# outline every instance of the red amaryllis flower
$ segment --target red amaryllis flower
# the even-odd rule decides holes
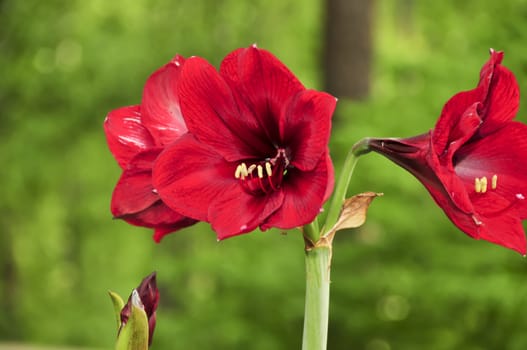
[[[197,57],[189,58],[182,69],[178,91],[181,108],[189,133],[166,148],[156,161],[154,168],[154,184],[164,202],[174,210],[194,219],[210,222],[219,239],[252,231],[259,226],[263,230],[272,227],[287,229],[297,227],[313,221],[333,188],[333,168],[328,152],[331,118],[336,102],[335,98],[325,93],[306,89],[292,73],[271,53],[252,47],[235,50],[223,60],[219,72],[205,60]]]
[[[139,301],[145,312],[148,320],[149,336],[148,343],[151,345],[156,322],[156,311],[159,299],[159,293],[156,282],[156,273],[153,272],[142,280],[139,286],[133,291],[124,307],[121,311],[120,315],[121,321],[121,325],[120,330],[126,324],[130,316],[134,296],[139,297]]]
[[[517,112],[519,103],[519,89],[514,75],[502,65],[503,53],[491,50],[491,57],[481,70],[479,84],[475,89],[457,94],[447,102],[434,129],[428,133],[408,139],[372,139],[369,143],[371,149],[387,157],[412,173],[424,184],[435,200],[456,226],[473,238],[482,239],[516,250],[522,254],[526,254],[526,241],[521,221],[527,217],[526,197],[527,189],[527,126],[512,120]]]
[[[181,70],[185,60],[180,56],[176,56],[172,61],[152,74],[147,81],[145,86],[141,105],[120,108],[109,113],[104,122],[104,128],[109,148],[123,171],[112,195],[111,210],[114,217],[122,219],[134,225],[154,228],[154,240],[159,242],[164,235],[197,222],[172,210],[165,205],[155,191],[152,184],[152,167],[155,160],[166,145],[176,140],[186,133],[187,129],[180,111],[176,90]]]

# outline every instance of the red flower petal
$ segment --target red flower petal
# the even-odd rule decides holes
[[[209,204],[215,199],[221,196],[232,184],[237,182],[234,176],[236,166],[226,162],[216,150],[196,140],[192,134],[186,134],[160,154],[154,166],[153,177],[154,185],[163,201],[175,211],[192,218],[203,221],[208,221]]]
[[[327,173],[327,182],[326,191],[322,202],[326,202],[330,197],[333,192],[334,188],[335,181],[334,176],[334,169],[332,160],[330,156],[329,155],[329,149],[327,149],[325,157],[326,161]]]
[[[180,218],[174,220],[172,224],[163,225],[159,225],[154,226],[154,232],[153,239],[156,243],[160,243],[163,238],[167,235],[175,232],[181,229],[192,225],[198,222],[198,221],[191,219],[186,217],[180,216]],[[160,201],[165,208],[169,211],[173,213],[179,215],[173,211]]]
[[[146,128],[142,124],[139,106],[124,107],[114,110],[108,114],[104,122],[104,128],[109,148],[120,166],[124,169],[133,157],[139,153],[154,146],[154,141]]]
[[[178,90],[181,108],[188,130],[200,141],[212,147],[228,161],[235,161],[250,158],[259,153],[259,147],[265,144],[257,137],[243,137],[249,132],[255,128],[254,121],[248,116],[240,115],[239,109],[234,100],[233,94],[228,86],[212,65],[200,57],[192,57],[187,60],[182,71]]]
[[[185,133],[187,129],[183,118],[181,112],[177,95],[177,88],[182,67],[185,61],[183,57],[178,55],[169,63],[152,74],[147,81],[144,88],[141,107],[143,124],[150,131],[158,146],[161,146],[169,144]]]
[[[111,212],[116,217],[120,217],[129,214],[133,214],[144,210],[159,200],[159,196],[153,192],[152,177],[151,171],[147,170],[125,170],[121,176],[113,192],[111,204]]]
[[[282,107],[287,104],[290,99],[305,88],[289,69],[273,55],[268,51],[259,49],[253,46],[236,50],[225,57],[220,68],[220,73],[231,87],[239,96],[239,104],[246,104],[258,119],[260,126],[270,140],[277,140]]]
[[[282,142],[287,145],[292,151],[292,165],[303,171],[309,171],[314,169],[320,161],[320,157],[326,150],[329,140],[331,125],[331,118],[336,105],[336,99],[329,94],[312,90],[304,90],[296,95],[288,106],[282,110],[283,117],[280,120],[280,133]]]
[[[169,208],[160,200],[157,201],[149,207],[142,211],[137,213],[121,216],[120,218],[133,225],[145,227],[154,228],[154,233],[153,238],[155,242],[159,243],[164,236],[196,223],[197,221],[183,216],[175,212]]]
[[[438,155],[443,154],[450,143],[451,142],[456,140],[456,135],[452,135],[455,129],[457,134],[464,129],[460,125],[464,123],[460,121],[470,107],[477,108],[479,102],[481,102],[484,97],[483,92],[483,88],[479,87],[476,89],[459,93],[455,95],[446,103],[436,124],[434,129],[432,131],[432,140],[435,149]]]
[[[483,113],[484,122],[480,129],[480,134],[485,135],[491,132],[502,124],[511,120],[515,117],[519,107],[519,88],[515,77],[509,70],[502,66],[497,66],[495,69],[488,97],[485,101]]]
[[[456,125],[453,125],[450,131],[449,144],[442,154],[437,154],[443,163],[448,165],[449,170],[453,169],[452,166],[452,158],[455,153],[461,147],[474,136],[482,122],[477,111],[478,104],[476,103],[467,108]]]
[[[161,151],[161,149],[153,148],[138,154],[130,160],[123,172],[113,192],[111,208],[112,212],[115,217],[120,217],[127,214],[137,213],[147,208],[160,199],[159,196],[153,192],[152,177],[152,168],[154,161]]]
[[[527,153],[527,126],[517,122],[509,122],[506,126],[491,134],[475,142],[468,144],[460,149],[456,156],[457,161],[455,167],[455,171],[465,182],[467,189],[473,191],[475,178],[487,177],[489,183],[495,174],[497,178],[497,187],[492,191],[512,202],[521,197],[527,198],[527,163],[524,158]],[[527,203],[518,203],[517,208],[523,217],[527,216]],[[499,202],[490,201],[498,206]],[[497,211],[504,208],[496,208]]]
[[[489,51],[490,57],[480,70],[480,79],[478,85],[482,87],[484,92],[484,96],[487,96],[491,87],[495,72],[496,68],[500,66],[502,62],[504,56],[504,52],[496,51],[492,47]]]
[[[283,229],[290,229],[304,225],[313,221],[316,216],[320,213],[328,186],[333,182],[328,180],[333,167],[328,167],[327,157],[322,157],[314,170],[309,172],[304,172],[297,169],[291,169],[287,174],[289,182],[284,180],[282,190],[284,193],[284,200],[281,207],[265,221],[264,225],[261,226],[263,230],[273,227],[277,227]]]
[[[233,183],[226,189],[223,194],[211,202],[209,210],[209,220],[219,240],[237,235],[253,231],[270,215],[280,207],[284,199],[284,195],[282,191],[273,192],[264,196],[256,196],[246,193],[238,183]]]
[[[522,224],[518,216],[511,212],[496,218],[485,219],[480,230],[480,238],[503,246],[517,251],[524,256],[527,252],[526,247],[527,247],[527,243]]]

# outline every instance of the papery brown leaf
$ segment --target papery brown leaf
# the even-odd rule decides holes
[[[347,228],[355,228],[360,226],[365,223],[367,210],[374,198],[384,195],[383,193],[365,192],[353,196],[345,200],[338,220],[329,233],[333,233],[339,230]]]

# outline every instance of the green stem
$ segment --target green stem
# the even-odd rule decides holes
[[[318,218],[314,218],[316,219],[310,223],[303,226],[303,234],[305,238],[306,238],[313,244],[319,240],[320,236],[320,230],[318,224]]]
[[[347,191],[352,174],[359,157],[360,156],[370,151],[368,144],[369,144],[369,138],[364,138],[358,142],[352,147],[347,156],[335,187],[331,202],[328,209],[325,223],[322,229],[322,233],[325,233],[331,229],[337,222]]]
[[[304,324],[302,350],[325,350],[327,346],[328,318],[329,314],[329,295],[331,252],[331,246],[327,245],[321,245],[306,250],[305,256],[306,268],[306,290]]]
[[[337,222],[346,194],[352,173],[359,156],[369,152],[369,138],[364,138],[353,146],[345,160],[340,177],[336,185],[326,218],[325,225],[320,231],[317,220],[304,226],[303,231],[306,244],[305,260],[306,264],[306,293],[302,350],[326,350],[327,345],[330,287],[330,269],[332,253],[332,237],[325,235]]]

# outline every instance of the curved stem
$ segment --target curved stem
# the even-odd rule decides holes
[[[331,245],[320,245],[306,250],[305,260],[306,264],[306,293],[302,350],[326,350],[327,344],[329,305],[330,266],[331,262]]]
[[[369,138],[364,138],[358,142],[352,147],[347,156],[344,163],[332,197],[324,225],[322,229],[323,233],[331,229],[337,222],[347,191],[352,174],[359,157],[360,156],[369,152]]]

